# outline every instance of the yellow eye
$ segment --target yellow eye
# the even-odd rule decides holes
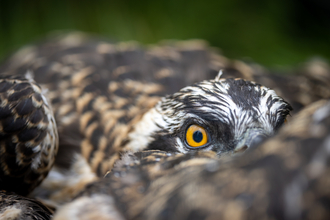
[[[198,147],[202,146],[208,142],[208,137],[206,131],[203,127],[196,125],[190,125],[186,132],[186,140],[190,147]]]

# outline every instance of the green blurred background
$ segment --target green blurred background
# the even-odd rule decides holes
[[[23,45],[39,39],[56,30],[78,30],[96,34],[116,40],[135,40],[146,44],[155,43],[163,39],[193,39],[198,38],[207,40],[211,45],[222,49],[224,55],[230,58],[235,58],[257,62],[270,68],[288,68],[315,56],[319,56],[329,60],[330,56],[330,0],[256,0],[252,1],[236,0],[205,0],[201,1],[175,0],[124,0],[118,1],[56,0],[52,1],[40,0],[0,0],[0,59],[11,52]]]

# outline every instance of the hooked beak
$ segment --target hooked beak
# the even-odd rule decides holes
[[[269,137],[270,136],[263,131],[264,130],[256,129],[250,129],[246,131],[244,136],[242,140],[239,141],[234,150],[233,153],[238,153],[243,152],[249,148],[251,148],[260,145],[263,141]]]

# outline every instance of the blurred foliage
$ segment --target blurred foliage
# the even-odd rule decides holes
[[[252,1],[236,0],[208,0],[198,1],[190,0],[122,0],[118,1],[104,0],[56,0],[52,1],[40,0],[0,0],[0,58],[23,45],[43,37],[50,32],[57,30],[78,30],[96,34],[116,40],[135,40],[144,43],[156,43],[163,39],[187,39],[198,38],[207,40],[213,46],[221,48],[225,56],[254,61],[273,68],[281,68],[296,64],[314,56],[320,56],[330,59],[330,0],[256,0]]]

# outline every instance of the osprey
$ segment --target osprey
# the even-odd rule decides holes
[[[309,219],[309,216],[316,216],[316,219],[330,219],[328,187],[322,187],[328,183],[330,171],[329,167],[330,113],[330,100],[322,100],[310,105],[293,117],[289,124],[282,129],[273,137],[269,139],[259,146],[238,157],[220,158],[212,151],[196,151],[185,154],[176,154],[163,151],[153,150],[131,153],[126,159],[132,162],[128,164],[120,160],[105,177],[89,185],[75,199],[58,210],[54,218],[55,220],[72,219],[78,219],[81,215],[88,219],[97,218],[102,219],[141,219],[145,220],[162,219],[229,219]]]
[[[164,97],[153,107],[148,110],[136,124],[131,125],[122,151],[160,150],[171,152],[186,153],[192,151],[213,151],[220,155],[225,153],[241,151],[259,143],[265,138],[273,135],[284,122],[291,109],[290,105],[281,98],[272,90],[253,82],[246,81],[242,79],[221,79],[217,78],[213,80],[206,80],[184,88],[178,92]],[[4,152],[1,157],[2,167],[1,175],[3,189],[12,190],[17,187],[24,194],[36,186],[45,176],[53,163],[57,150],[57,136],[56,125],[47,101],[40,89],[31,79],[17,79],[5,78],[1,80],[2,89],[2,103],[7,103],[2,108],[2,132]],[[16,178],[11,172],[20,174]],[[41,97],[38,104],[36,97]],[[26,186],[21,188],[16,185],[22,185]],[[41,120],[36,120],[39,116]],[[12,156],[16,153],[16,158]],[[18,179],[22,181],[12,181]],[[11,146],[12,150],[8,150]]]
[[[200,43],[174,48],[157,48],[145,50],[131,44],[113,44],[97,41],[88,41],[70,36],[49,41],[39,45],[26,48],[15,54],[0,67],[0,135],[1,139],[0,174],[1,189],[25,195],[31,192],[45,177],[56,159],[57,166],[68,170],[80,163],[82,158],[94,175],[101,177],[112,168],[121,153],[154,150],[164,151],[175,154],[202,151],[213,151],[219,156],[230,153],[240,152],[257,145],[266,138],[274,134],[282,125],[292,109],[290,105],[280,97],[273,90],[254,82],[238,78],[221,78],[212,65],[216,61]],[[82,189],[88,181],[82,181],[81,187],[71,186],[75,190]],[[75,183],[80,183],[77,177]]]

